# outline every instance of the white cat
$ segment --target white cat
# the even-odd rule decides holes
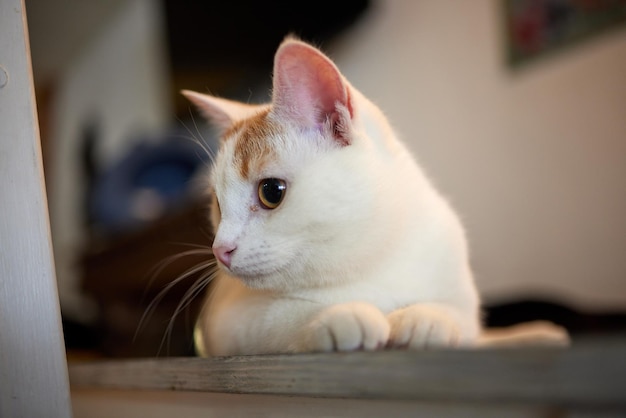
[[[456,215],[444,198],[438,193],[404,145],[400,142],[381,111],[354,88],[322,52],[299,40],[287,38],[275,54],[272,104],[249,105],[188,91],[183,92],[222,132],[222,144],[210,178],[213,197],[211,217],[216,235],[212,249],[221,266],[196,327],[196,343],[202,355],[224,355],[322,351],[378,350],[385,347],[408,348],[472,346],[478,344],[481,331],[479,300],[468,261],[468,252],[464,231]]]

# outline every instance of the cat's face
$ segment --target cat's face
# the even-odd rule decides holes
[[[212,219],[216,234],[213,248],[222,268],[252,288],[289,289],[316,286],[335,280],[345,266],[354,266],[363,255],[359,250],[359,235],[375,221],[376,197],[372,191],[373,180],[369,155],[353,126],[354,110],[349,88],[336,68],[321,52],[301,42],[288,40],[280,47],[275,59],[273,100],[271,105],[251,106],[188,92],[187,96],[199,106],[203,112],[223,128],[222,145],[214,165],[211,178],[213,192]]]
[[[294,282],[294,278],[302,274],[319,255],[315,248],[331,238],[324,232],[325,214],[329,202],[324,200],[336,198],[334,187],[329,183],[328,172],[315,173],[316,167],[324,164],[324,160],[332,157],[332,143],[316,133],[294,132],[290,128],[266,132],[252,140],[247,137],[254,121],[246,121],[241,130],[226,138],[215,165],[212,178],[215,200],[213,220],[216,233],[214,248],[215,252],[224,251],[219,247],[234,248],[228,261],[229,267],[222,261],[222,266],[249,285],[255,287],[283,287]],[[248,159],[245,154],[257,156]]]

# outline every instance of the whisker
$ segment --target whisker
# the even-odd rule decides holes
[[[207,155],[211,163],[211,164],[207,163],[206,159],[201,157],[200,155],[196,154],[202,162],[206,168],[210,169],[213,163],[214,163],[215,157],[212,152],[208,147],[208,146],[204,144],[193,136],[179,135],[173,135],[172,138],[178,138],[188,140],[193,142],[201,148],[203,152]],[[186,127],[182,121],[180,122],[187,131],[192,135],[190,130]]]
[[[207,275],[196,281],[185,294],[181,300],[174,314],[175,316],[183,310],[186,309],[193,300],[213,279],[217,273],[217,269],[215,269],[207,274]]]
[[[215,267],[218,262],[214,259],[210,259],[210,260],[200,263],[188,269],[175,279],[170,282],[162,289],[158,293],[149,304],[140,319],[133,340],[135,341],[144,324],[149,321],[150,318],[158,305],[167,293],[175,286],[187,278],[199,272],[208,268]],[[193,252],[196,253],[201,250],[191,250],[185,253]]]
[[[192,121],[194,125],[195,129],[196,132],[202,141],[205,146],[206,151],[208,152],[209,156],[210,159],[213,164],[215,163],[215,154],[213,153],[206,140],[203,136],[199,129],[192,111],[189,108],[189,113]]]
[[[179,123],[182,125],[189,134],[190,135],[176,134],[172,135],[173,138],[185,139],[193,142],[200,147],[212,162],[214,158],[214,154],[205,142],[200,140],[196,138],[192,132],[179,117],[178,119]]]
[[[191,276],[209,267],[216,265],[217,261],[213,259],[201,263],[200,263],[188,269],[184,272],[178,277],[166,285],[157,295],[150,305],[154,304],[156,299],[157,305],[168,291],[182,281]]]
[[[179,242],[171,241],[170,243],[172,244],[189,247],[195,248],[206,249],[207,251],[212,252],[212,250],[211,246],[204,244],[191,243],[183,242]]]
[[[215,277],[218,271],[215,264],[207,273],[206,275],[198,279],[194,283],[185,293],[181,300],[178,304],[167,325],[166,330],[159,346],[158,353],[160,353],[165,344],[168,348],[171,344],[171,338],[174,325],[176,319],[181,312],[188,308],[193,301],[208,285]]]
[[[190,136],[189,137],[181,135],[179,136],[192,141],[202,148],[202,149],[208,157],[212,164],[216,163],[215,162],[215,155],[208,143],[200,131],[198,127],[192,112],[189,108],[189,113],[196,132],[196,134],[179,118],[177,118],[178,122],[183,126]],[[211,165],[206,164],[207,168]]]
[[[178,243],[181,245],[185,245],[193,247],[197,249],[184,251],[167,257],[163,260],[162,260],[153,267],[149,273],[150,277],[147,284],[142,297],[141,301],[142,303],[147,293],[157,277],[161,274],[163,270],[176,261],[184,257],[195,255],[212,255],[212,251],[211,248],[189,243]]]

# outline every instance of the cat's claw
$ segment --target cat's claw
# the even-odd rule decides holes
[[[305,343],[301,347],[302,351],[314,351],[321,352],[366,350],[371,351],[383,348],[387,343],[390,331],[389,323],[382,312],[374,306],[366,303],[346,303],[328,307],[319,313],[311,322],[307,328],[303,339]]]
[[[422,349],[427,348],[456,347],[463,344],[460,326],[449,313],[442,309],[428,305],[412,305],[390,313],[387,317],[390,324],[390,335],[387,347],[394,348]]]

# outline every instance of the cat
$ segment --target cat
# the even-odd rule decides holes
[[[212,249],[220,267],[195,328],[195,341],[201,356],[368,350],[399,348],[473,347],[488,339],[481,329],[480,300],[470,268],[466,235],[457,214],[432,184],[379,109],[347,81],[336,66],[320,49],[290,36],[281,43],[274,58],[272,100],[270,104],[250,105],[186,90],[182,92],[221,132],[221,145],[209,178],[212,195],[211,220],[215,233]]]

